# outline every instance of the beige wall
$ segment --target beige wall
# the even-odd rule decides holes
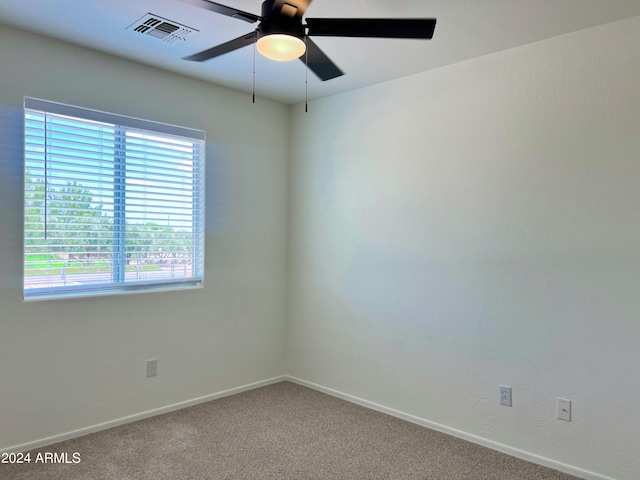
[[[416,416],[495,447],[502,443],[508,450],[583,469],[585,478],[635,479],[640,471],[639,359],[640,321],[640,22],[637,17],[310,103],[307,116],[301,106],[292,107],[290,227],[290,316],[288,332],[288,372],[298,378]],[[560,396],[573,400],[573,422],[557,421],[555,401]],[[513,408],[498,405],[498,385],[513,387]]]
[[[287,203],[287,137],[280,125],[288,122],[288,108],[262,99],[255,106],[247,95],[8,28],[0,29],[0,449],[65,433],[281,375],[284,369],[284,352]],[[22,302],[22,138],[21,107],[24,95],[205,130],[207,135],[206,273],[204,290],[27,303]],[[145,359],[158,357],[158,377],[145,378]]]

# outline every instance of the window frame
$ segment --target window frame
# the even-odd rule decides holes
[[[25,148],[23,158],[24,171],[23,176],[23,300],[28,301],[63,299],[93,296],[115,295],[157,291],[170,291],[204,287],[205,247],[205,214],[206,194],[205,190],[206,148],[206,136],[205,131],[163,123],[29,97],[25,97],[23,111]],[[167,138],[172,137],[192,141],[198,153],[192,155],[193,166],[191,211],[190,215],[193,223],[191,277],[184,277],[179,279],[173,278],[150,279],[135,281],[126,280],[123,264],[118,267],[117,256],[123,256],[127,242],[124,236],[126,220],[124,211],[118,213],[119,219],[117,224],[115,206],[112,231],[121,230],[122,237],[120,241],[113,240],[110,267],[112,274],[110,281],[67,286],[49,286],[38,288],[27,288],[26,280],[27,276],[27,178],[28,152],[27,117],[29,110],[45,114],[59,115],[87,121],[112,125],[120,135],[130,130],[142,131],[146,134]],[[115,185],[119,183],[120,188],[124,189],[127,176],[126,171],[121,175],[114,167],[113,175],[114,189],[113,196],[115,205],[118,200],[118,195]],[[120,161],[126,162],[126,155],[117,160],[114,153],[114,166]],[[120,207],[124,208],[127,204],[122,191]],[[47,216],[44,212],[44,224],[46,229]],[[134,203],[128,205],[134,207],[139,204]],[[47,135],[46,126],[43,130]],[[46,212],[46,205],[42,210]]]

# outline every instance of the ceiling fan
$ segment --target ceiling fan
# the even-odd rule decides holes
[[[257,42],[256,47],[259,52],[266,57],[278,61],[288,61],[300,58],[323,82],[340,76],[345,75],[309,37],[316,36],[415,39],[432,39],[437,19],[429,18],[412,18],[408,19],[392,18],[385,19],[371,18],[306,18],[304,25],[302,18],[312,0],[265,0],[262,4],[261,16],[246,12],[208,0],[182,0],[216,13],[231,17],[250,23],[258,23],[257,28],[252,32],[237,38],[187,57],[186,60],[202,62]]]

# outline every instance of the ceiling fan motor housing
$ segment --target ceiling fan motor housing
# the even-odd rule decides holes
[[[265,0],[262,5],[262,13],[263,19],[258,26],[258,38],[273,34],[284,34],[291,35],[304,40],[305,32],[302,22],[302,17],[297,14],[291,16],[283,14],[280,10],[274,8],[275,0]]]

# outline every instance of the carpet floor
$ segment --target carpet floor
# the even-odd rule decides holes
[[[4,480],[170,480],[264,479],[291,480],[364,479],[407,480],[411,479],[460,480],[575,480],[575,477],[518,459],[475,444],[404,421],[289,382],[283,382],[38,449],[30,452],[32,463],[19,465],[0,465],[0,477]],[[42,460],[46,452],[67,453],[69,462],[74,460],[73,453],[80,454],[80,463],[37,463],[33,461],[40,452]]]

